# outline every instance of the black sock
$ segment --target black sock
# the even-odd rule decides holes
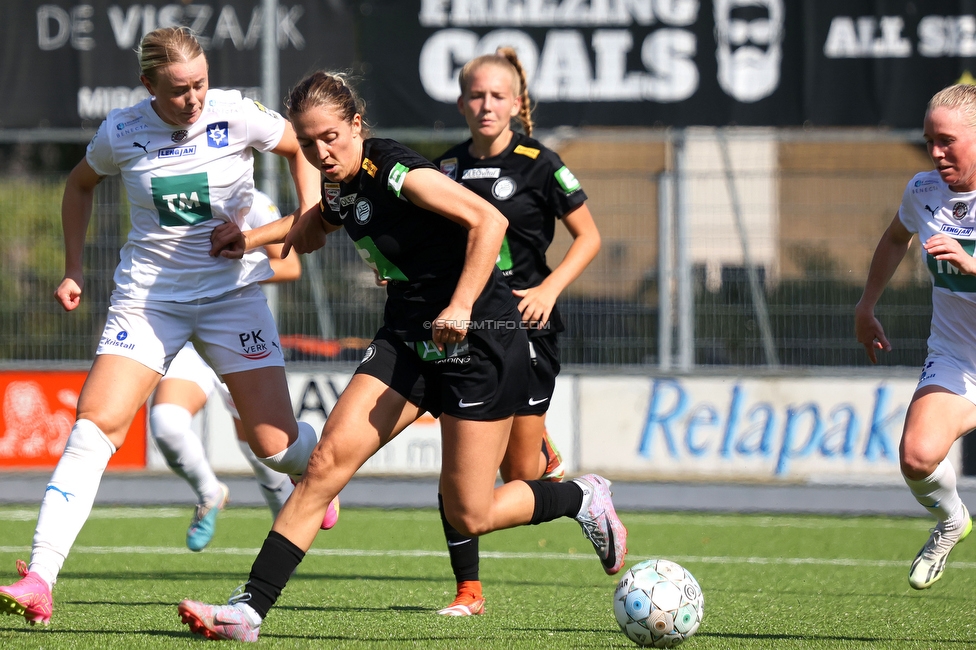
[[[530,524],[535,525],[562,517],[576,517],[582,505],[583,490],[574,482],[557,483],[537,480],[524,481],[533,492],[535,499],[535,506]]]
[[[451,565],[457,582],[479,580],[479,543],[477,537],[472,538],[464,536],[449,523],[445,514],[442,495],[438,494],[439,509],[444,532],[447,542]]]
[[[252,566],[244,592],[250,595],[250,599],[245,602],[264,619],[276,601],[288,580],[304,557],[305,553],[281,534],[271,530]]]

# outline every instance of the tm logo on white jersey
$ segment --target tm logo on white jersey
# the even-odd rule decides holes
[[[182,226],[193,225],[213,218],[210,202],[208,173],[200,173],[166,177],[155,177],[151,179],[151,185],[154,204],[159,214],[160,226]]]

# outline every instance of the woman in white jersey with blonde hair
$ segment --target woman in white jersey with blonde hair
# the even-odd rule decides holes
[[[892,349],[880,322],[874,315],[874,307],[917,233],[921,244],[921,254],[933,281],[933,308],[927,358],[907,413],[899,453],[901,471],[916,500],[938,519],[936,526],[911,565],[908,582],[914,589],[926,589],[942,577],[950,550],[971,533],[972,519],[956,488],[956,473],[946,454],[955,441],[976,428],[976,260],[972,257],[976,242],[976,86],[952,85],[933,95],[924,117],[924,136],[935,170],[917,174],[906,187],[900,208],[876,248],[863,294],[855,309],[856,336],[873,363],[877,362],[876,351]]]
[[[231,221],[240,227],[254,197],[253,150],[270,151],[286,158],[295,183],[300,214],[317,205],[320,196],[318,171],[304,159],[291,125],[279,115],[233,91],[209,89],[207,61],[197,39],[185,28],[160,28],[142,39],[139,55],[142,82],[151,96],[134,106],[111,111],[66,181],[62,209],[65,249],[65,274],[54,296],[69,313],[79,305],[84,287],[82,256],[95,188],[105,176],[120,175],[130,202],[131,229],[115,274],[115,288],[96,356],[77,403],[77,419],[42,500],[29,563],[17,562],[22,580],[0,589],[0,611],[22,615],[30,622],[49,623],[53,607],[51,590],[74,541],[89,514],[106,464],[120,446],[137,411],[145,403],[177,353],[192,337],[224,380],[236,402],[251,449],[271,468],[296,477],[303,473],[317,436],[311,426],[297,423],[292,412],[275,323],[258,284],[272,275],[268,265],[211,255],[211,234],[216,225]]]

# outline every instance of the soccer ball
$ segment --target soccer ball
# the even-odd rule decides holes
[[[702,591],[696,579],[683,567],[673,561],[657,559],[640,562],[624,574],[617,587],[613,601],[614,614],[621,630],[640,647],[672,648],[682,643],[696,632],[702,620],[704,600]]]

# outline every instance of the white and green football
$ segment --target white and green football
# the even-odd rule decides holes
[[[618,584],[613,601],[614,614],[621,630],[640,647],[673,648],[692,636],[698,629],[702,620],[704,600],[702,591],[696,579],[682,566],[672,561],[660,559],[641,561],[625,573]]]

